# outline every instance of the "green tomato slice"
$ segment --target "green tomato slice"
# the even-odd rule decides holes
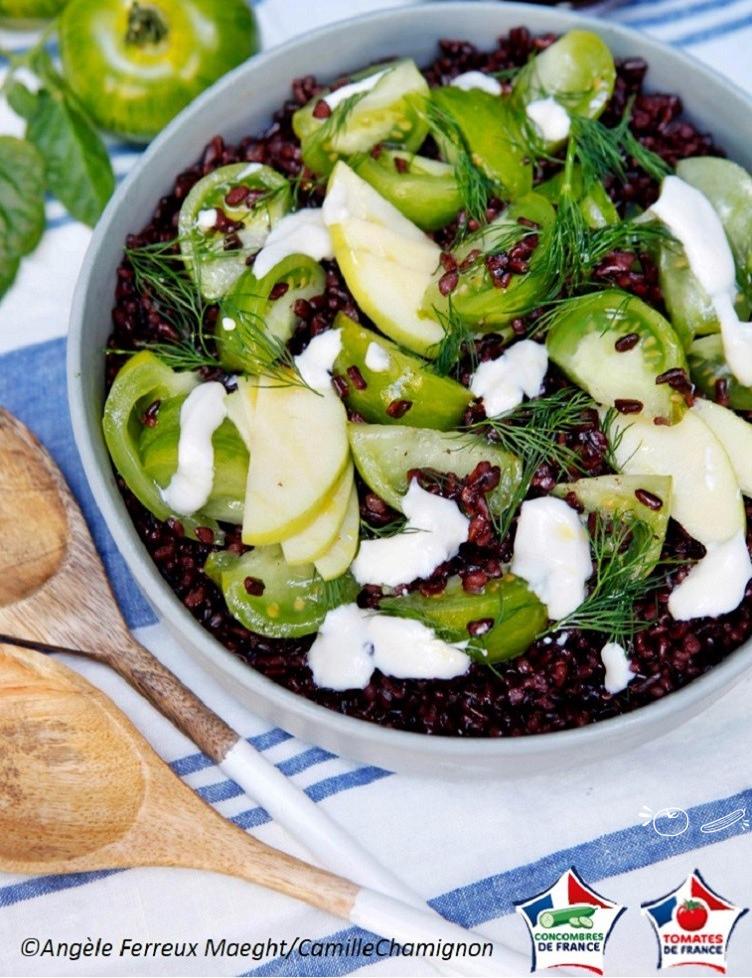
[[[460,265],[475,250],[480,255],[460,272],[458,285],[447,298],[440,293],[439,282],[444,273],[443,269],[437,270],[432,284],[427,288],[423,301],[423,313],[429,315],[436,309],[448,311],[450,299],[453,314],[458,316],[468,325],[479,331],[497,329],[534,307],[547,296],[551,284],[548,270],[547,253],[550,229],[556,218],[553,206],[544,196],[534,192],[525,195],[508,207],[498,218],[466,239],[454,255]],[[514,275],[506,288],[496,288],[484,260],[492,254],[506,251],[526,233],[540,234],[540,241],[531,258],[529,272],[521,275]],[[533,221],[541,230],[526,229],[519,224],[520,218]]]
[[[291,190],[286,178],[269,167],[251,163],[238,163],[221,167],[211,172],[196,183],[187,196],[181,208],[178,225],[181,251],[190,274],[205,297],[211,300],[222,297],[246,269],[246,258],[260,250],[273,226],[289,211],[291,204]],[[225,251],[226,237],[225,233],[202,226],[202,214],[209,214],[219,207],[228,218],[243,225],[237,232],[241,247]],[[241,186],[252,192],[247,199],[236,204],[228,204],[227,195]]]
[[[248,452],[237,429],[231,420],[225,419],[212,436],[215,476],[211,494],[201,512],[214,519],[238,525],[242,524],[249,458]],[[186,395],[181,395],[161,402],[156,423],[153,427],[143,426],[138,443],[139,452],[145,473],[164,490],[178,467],[178,449],[180,430],[180,411]]]
[[[450,121],[451,126],[457,129],[473,161],[500,189],[507,198],[515,198],[530,191],[532,187],[532,167],[523,133],[507,99],[477,89],[463,90],[452,85],[432,90],[431,101]],[[450,135],[435,134],[443,156],[450,164],[456,161],[456,146]]]
[[[411,154],[404,151],[383,149],[376,158],[370,155],[351,159],[350,164],[357,174],[366,181],[382,196],[399,209],[402,214],[423,230],[432,231],[443,227],[455,218],[462,206],[462,199],[450,164]]]
[[[291,567],[285,561],[280,546],[257,547],[241,556],[225,551],[211,553],[203,570],[222,589],[229,611],[243,626],[256,633],[273,638],[294,638],[316,633],[331,605],[332,588],[318,575],[312,563]],[[342,586],[337,588],[338,604],[354,600],[359,589],[353,578],[347,575],[339,580]],[[246,578],[251,578],[250,589],[246,584]],[[254,589],[263,590],[260,594],[252,593]]]
[[[292,123],[294,131],[300,140],[304,164],[316,174],[328,175],[337,159],[368,151],[376,144],[385,141],[402,145],[409,151],[417,150],[427,135],[427,127],[422,114],[422,102],[428,95],[428,85],[413,61],[408,58],[387,64],[382,64],[353,75],[351,84],[358,85],[377,75],[377,79],[372,88],[354,89],[352,95],[338,102],[328,117],[318,119],[314,113],[319,102],[326,99],[326,93],[317,96],[294,114]]]
[[[333,368],[348,384],[346,399],[349,406],[367,421],[375,424],[398,425],[445,430],[460,425],[466,408],[473,399],[472,393],[456,381],[432,373],[425,361],[404,352],[395,344],[339,313],[334,325],[342,331],[342,345]],[[368,364],[373,362],[374,349],[380,351],[385,364],[385,369],[375,369]],[[356,367],[366,387],[357,386],[347,372]]]
[[[732,373],[726,361],[721,335],[715,334],[696,339],[689,348],[687,355],[691,378],[703,396],[716,401],[723,390],[723,399],[733,409],[741,411],[752,411],[752,388],[742,385]]]
[[[282,260],[261,279],[257,279],[250,268],[243,272],[220,302],[220,308],[215,334],[221,363],[229,370],[243,371],[253,374],[258,373],[260,363],[268,361],[268,337],[285,344],[293,334],[296,321],[294,306],[297,301],[319,295],[324,291],[326,278],[323,268],[311,258],[301,255],[292,255]],[[274,288],[282,285],[287,287],[283,294],[275,299],[270,298]]]
[[[614,59],[607,45],[596,33],[583,30],[571,30],[539,54],[519,73],[514,83],[513,98],[524,106],[537,99],[552,96],[572,114],[596,119],[602,112],[613,93],[616,76]]]
[[[652,533],[652,543],[645,557],[640,576],[650,575],[659,560],[666,534],[671,507],[672,479],[668,476],[646,475],[608,475],[598,477],[586,478],[556,486],[551,494],[563,499],[572,493],[587,512],[596,512],[607,518],[617,516],[625,520],[636,519],[647,525]]]
[[[452,473],[464,478],[483,460],[501,468],[500,484],[487,497],[491,509],[497,516],[505,511],[521,479],[521,462],[516,456],[474,435],[437,431],[425,428],[371,424],[367,425],[350,423],[347,428],[354,461],[359,473],[368,486],[395,510],[402,511],[402,499],[408,488],[407,472],[414,468],[429,469],[442,473]]]
[[[657,383],[658,377],[672,368],[688,369],[681,342],[669,323],[657,312],[637,298],[615,289],[564,301],[556,308],[546,344],[550,359],[559,366],[570,379],[589,393],[597,403],[615,406],[619,402],[640,402],[636,413],[643,412],[653,418],[662,418],[672,423],[678,421],[686,411],[686,403],[681,394],[666,383]],[[618,353],[614,343],[631,334],[637,334],[638,342],[628,350]]]

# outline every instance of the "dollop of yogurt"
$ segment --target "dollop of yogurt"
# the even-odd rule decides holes
[[[365,359],[365,366],[370,370],[374,372],[383,372],[389,369],[390,363],[389,355],[385,348],[376,342],[371,342],[367,348]]]
[[[218,213],[216,208],[207,208],[199,211],[196,218],[196,225],[201,232],[207,233],[214,228],[218,217]]]
[[[625,649],[619,643],[609,642],[604,645],[600,654],[606,672],[604,680],[604,686],[606,691],[614,695],[624,690],[635,677],[630,667],[630,661]]]
[[[340,104],[353,95],[371,91],[382,77],[391,70],[390,66],[373,73],[360,80],[347,84],[323,96],[323,99],[332,111]]]
[[[328,390],[331,386],[331,375],[335,361],[341,349],[341,329],[330,329],[313,337],[304,351],[293,359],[302,378],[308,386],[315,390]]]
[[[472,661],[462,649],[438,639],[433,630],[418,621],[381,615],[349,603],[328,612],[307,657],[316,686],[339,691],[367,686],[375,669],[395,678],[427,679],[450,679],[466,673]]]
[[[181,406],[180,415],[180,430],[178,444],[178,467],[167,486],[162,492],[162,497],[171,510],[180,515],[189,515],[198,511],[205,505],[211,493],[214,479],[214,452],[212,442],[213,435],[227,415],[225,387],[217,381],[200,384],[190,392]]]
[[[454,501],[432,494],[421,488],[416,479],[412,480],[402,504],[407,521],[404,531],[387,538],[363,541],[350,570],[359,584],[376,584],[392,587],[430,576],[438,565],[456,556],[462,543],[467,540],[469,521],[461,512]]]
[[[524,396],[535,397],[540,394],[543,381],[548,368],[548,358],[545,346],[530,340],[521,340],[509,347],[500,357],[480,364],[474,374],[470,387],[471,391],[483,400],[487,416],[492,417],[510,410],[521,403]]]
[[[535,127],[540,137],[547,143],[556,143],[564,140],[569,136],[571,125],[570,116],[564,107],[551,96],[534,100],[526,106],[526,114]]]
[[[520,510],[511,568],[512,572],[525,580],[536,595],[546,606],[551,619],[558,620],[573,612],[585,599],[585,585],[592,573],[589,537],[575,510],[562,500],[550,496],[525,501]]]
[[[330,233],[324,221],[321,208],[305,208],[296,212],[286,215],[270,231],[262,249],[257,253],[253,266],[253,273],[257,279],[262,278],[284,259],[292,255],[299,254],[309,257],[316,261],[333,258],[334,254]]]
[[[741,322],[734,306],[737,293],[736,273],[733,255],[719,215],[704,194],[678,177],[671,175],[663,180],[660,196],[650,209],[668,228],[684,249],[690,269],[712,300],[720,325],[725,358],[734,376],[746,386],[752,385],[752,322]]]
[[[703,617],[715,617],[735,610],[743,599],[747,583],[752,577],[752,564],[747,548],[744,534],[741,530],[725,542],[706,544],[707,553],[691,570],[681,583],[669,595],[668,610],[676,620],[683,621]]]
[[[467,91],[475,89],[483,91],[496,96],[501,95],[502,89],[500,82],[491,75],[478,71],[468,71],[457,76],[451,80],[450,85]]]

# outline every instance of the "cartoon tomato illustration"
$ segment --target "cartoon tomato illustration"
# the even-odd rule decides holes
[[[687,900],[678,907],[676,914],[676,919],[678,924],[683,930],[692,932],[700,930],[705,924],[708,918],[708,912],[704,904],[696,900]]]

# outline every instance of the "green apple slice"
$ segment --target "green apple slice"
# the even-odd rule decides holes
[[[390,337],[408,349],[427,356],[441,340],[444,332],[439,322],[420,312],[423,296],[439,263],[440,249],[434,242],[341,160],[335,167],[330,178],[324,208],[324,218],[330,229],[335,257],[348,286],[361,309]]]
[[[328,551],[314,562],[315,567],[320,576],[326,581],[338,578],[345,574],[353,561],[357,552],[359,541],[360,519],[359,502],[356,488],[353,484],[351,491],[345,516],[336,538]]]
[[[727,453],[742,491],[745,495],[752,496],[752,425],[729,409],[706,399],[697,399],[692,409],[712,431]]]
[[[680,523],[689,535],[706,545],[726,541],[736,533],[745,530],[746,520],[739,484],[730,460],[722,444],[697,412],[688,411],[680,422],[671,426],[654,424],[646,420],[632,420],[623,416],[616,416],[610,425],[608,436],[616,462],[621,471],[629,475],[664,475],[673,478],[670,515]]]
[[[324,507],[348,464],[349,456],[345,409],[333,390],[317,392],[299,386],[277,387],[262,387],[257,388],[249,446],[252,462],[249,468],[242,538],[245,543],[253,545],[280,543],[305,529]]]
[[[330,498],[308,527],[283,541],[282,548],[286,562],[291,566],[314,562],[331,548],[346,515],[354,479],[353,466],[348,463]]]

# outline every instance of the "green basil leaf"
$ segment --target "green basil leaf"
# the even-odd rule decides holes
[[[37,109],[37,94],[33,92],[26,86],[13,78],[9,83],[5,93],[6,100],[13,111],[18,115],[26,120],[30,119]]]
[[[112,167],[103,142],[91,122],[74,100],[67,97],[63,87],[49,91],[43,90],[38,93],[36,110],[27,125],[27,137],[39,150],[45,161],[48,189],[59,199],[74,218],[90,226],[95,224],[114,189],[115,181]]]
[[[4,294],[15,279],[21,257],[35,248],[43,232],[45,222],[44,201],[45,181],[43,160],[33,145],[23,140],[8,136],[0,136],[0,297]]]

